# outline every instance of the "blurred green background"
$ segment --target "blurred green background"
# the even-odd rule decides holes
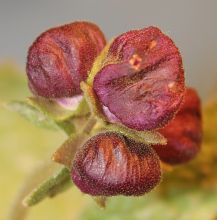
[[[217,15],[216,11],[217,1],[211,0],[191,0],[175,1],[167,0],[163,1],[155,0],[148,1],[140,0],[130,1],[64,0],[60,1],[56,0],[22,0],[18,1],[8,0],[0,0],[0,105],[0,159],[1,163],[0,170],[0,219],[7,220],[8,213],[12,210],[13,204],[32,170],[43,165],[44,161],[49,161],[52,154],[56,148],[60,146],[67,137],[62,131],[53,131],[36,127],[14,112],[10,111],[4,107],[4,103],[10,100],[22,100],[31,95],[28,89],[25,73],[25,62],[28,48],[35,38],[43,31],[54,26],[78,20],[89,20],[99,25],[106,35],[108,39],[130,29],[141,28],[151,25],[158,26],[173,38],[182,53],[186,75],[186,82],[197,89],[205,104],[211,98],[217,95],[217,31],[216,27]],[[102,220],[117,220],[121,219],[136,220],[213,220],[217,220],[217,127],[217,105],[215,100],[206,111],[204,119],[205,141],[202,152],[198,158],[190,164],[178,168],[173,172],[165,174],[161,184],[157,189],[143,197],[135,198],[116,197],[110,199],[105,210],[98,207],[91,197],[82,194],[75,186],[53,199],[46,199],[36,206],[29,209],[26,220]],[[14,216],[19,215],[15,210]],[[12,220],[19,220],[18,216]]]

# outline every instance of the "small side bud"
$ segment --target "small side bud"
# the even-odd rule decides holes
[[[159,131],[168,141],[166,146],[154,145],[153,147],[159,156],[161,160],[169,164],[179,164],[190,161],[192,159],[196,156],[200,149],[202,141],[202,128],[201,111],[201,107],[200,100],[198,96],[196,91],[190,88],[187,88],[185,94],[185,100],[176,116],[166,127],[159,130]]]

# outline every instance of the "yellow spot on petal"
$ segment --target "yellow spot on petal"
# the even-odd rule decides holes
[[[151,42],[149,46],[149,49],[153,49],[157,44],[158,43],[154,40],[152,41]]]
[[[177,92],[177,87],[175,82],[170,82],[168,85],[169,90],[172,92]]]
[[[129,62],[133,69],[138,70],[140,69],[142,59],[138,54],[134,54],[130,60],[129,61]]]
[[[175,85],[175,82],[171,82],[168,84],[168,88],[172,89]]]

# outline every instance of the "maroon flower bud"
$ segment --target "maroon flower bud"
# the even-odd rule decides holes
[[[181,57],[179,52],[172,40],[157,28],[153,27],[149,27],[141,30],[135,30],[122,34],[113,41],[103,62],[103,67],[96,75],[93,83],[93,87],[102,105],[106,106],[111,113],[127,127],[139,130],[150,130],[162,127],[172,119],[177,111],[183,98],[184,92],[184,76]]]
[[[81,94],[80,86],[80,82],[86,79],[89,71],[96,57],[104,47],[105,43],[104,35],[96,25],[88,22],[75,22],[66,25],[50,29],[39,36],[29,49],[27,61],[27,73],[29,80],[29,87],[35,95],[51,98],[55,98],[70,97],[76,94]]]
[[[101,195],[108,196],[118,195],[120,194],[129,196],[132,195],[136,196],[144,194],[154,188],[160,182],[161,173],[159,159],[153,149],[140,143],[138,143],[114,132],[108,132],[106,133],[102,133],[95,136],[88,140],[84,146],[79,151],[74,159],[72,171],[72,179],[82,192],[95,196]]]
[[[158,145],[153,146],[162,161],[171,164],[178,164],[186,162],[194,158],[199,151],[201,146],[202,138],[202,130],[201,113],[201,109],[200,100],[195,90],[188,88],[185,94],[185,100],[175,118],[164,128],[158,131],[167,138],[168,142],[166,146],[162,146]]]

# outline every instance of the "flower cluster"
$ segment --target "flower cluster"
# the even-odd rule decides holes
[[[115,38],[110,43],[106,44],[105,38],[97,26],[88,22],[75,22],[70,24],[50,29],[39,36],[29,49],[27,64],[27,73],[29,81],[29,86],[34,95],[50,99],[73,97],[82,93],[79,83],[84,82],[91,88],[95,105],[100,106],[100,115],[94,115],[99,118],[103,116],[105,122],[104,132],[97,133],[81,146],[72,160],[71,175],[73,182],[79,187],[81,191],[95,196],[100,195],[106,196],[119,195],[141,195],[151,190],[160,182],[161,176],[160,160],[170,164],[179,164],[190,160],[198,153],[202,139],[201,112],[200,100],[195,90],[189,88],[185,89],[184,74],[181,56],[173,41],[158,28],[152,27],[126,32]],[[110,124],[122,126],[130,131],[141,132],[152,132],[157,131],[167,138],[168,142],[165,147],[159,144],[152,145],[141,142],[116,131],[107,131],[105,126]]]

